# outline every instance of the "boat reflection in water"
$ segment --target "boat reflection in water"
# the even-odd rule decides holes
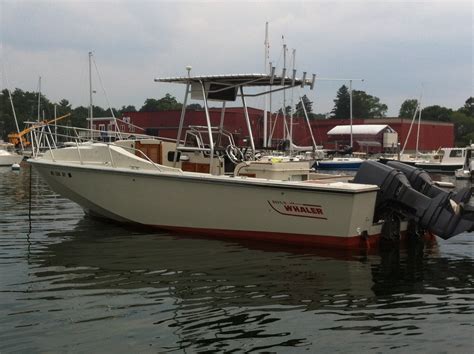
[[[120,350],[112,344],[115,338],[133,338],[135,350],[180,350],[200,351],[261,350],[282,351],[310,348],[341,349],[341,336],[357,341],[361,350],[398,348],[410,335],[418,336],[418,342],[411,342],[410,348],[420,349],[434,346],[432,332],[445,331],[448,336],[450,331],[445,324],[426,320],[448,313],[456,315],[455,325],[469,317],[468,292],[472,293],[472,258],[446,259],[440,256],[436,245],[402,251],[392,248],[374,255],[309,250],[257,243],[253,244],[137,232],[83,218],[72,232],[55,232],[48,235],[48,244],[30,257],[34,270],[35,286],[48,289],[48,296],[53,299],[62,318],[68,318],[76,325],[74,335],[59,328],[53,329],[64,343],[82,333],[89,336],[91,346],[97,343],[111,350]],[[463,242],[469,237],[461,235],[455,242]],[[54,317],[57,311],[42,315]],[[88,350],[82,342],[77,348]],[[447,303],[449,298],[457,298],[456,302]]]

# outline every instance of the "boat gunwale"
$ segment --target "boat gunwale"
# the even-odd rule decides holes
[[[367,185],[363,188],[357,189],[347,189],[343,187],[337,187],[326,184],[320,185],[316,183],[305,183],[305,181],[281,181],[243,177],[219,176],[207,174],[186,172],[176,173],[151,170],[135,170],[101,165],[99,166],[83,165],[53,161],[29,159],[28,162],[34,165],[38,165],[47,166],[53,168],[66,168],[80,170],[93,170],[91,171],[107,174],[118,174],[139,175],[140,177],[151,178],[182,179],[194,181],[198,181],[201,183],[217,183],[226,185],[230,184],[242,186],[257,186],[265,188],[270,188],[313,191],[335,194],[356,194],[377,192],[380,188],[375,185]],[[337,184],[342,182],[333,182]]]

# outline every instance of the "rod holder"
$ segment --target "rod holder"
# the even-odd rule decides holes
[[[292,86],[294,86],[296,77],[296,69],[293,69],[292,80]]]
[[[270,84],[272,85],[274,81],[275,76],[275,72],[276,68],[277,67],[273,66],[271,68],[271,73]]]
[[[312,74],[312,81],[310,87],[311,90],[313,90],[315,85],[316,79],[316,74]]]
[[[282,73],[281,85],[284,85],[286,73],[286,68],[283,68]]]
[[[306,82],[306,80],[307,72],[303,72],[303,76],[301,86],[303,88]]]

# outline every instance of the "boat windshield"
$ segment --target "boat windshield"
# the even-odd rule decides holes
[[[463,150],[461,149],[454,149],[450,151],[450,155],[449,156],[454,158],[463,157]]]

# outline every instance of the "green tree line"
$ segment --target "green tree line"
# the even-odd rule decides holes
[[[459,146],[466,145],[470,143],[474,143],[474,97],[469,97],[465,102],[464,106],[455,110],[437,105],[428,106],[421,109],[421,119],[424,120],[454,123],[455,131],[455,136],[456,142]],[[399,117],[410,118],[414,117],[418,107],[420,103],[415,99],[407,99],[402,104],[399,113]]]
[[[426,120],[454,123],[456,144],[462,146],[474,141],[474,97],[469,97],[465,102],[464,106],[455,110],[437,105],[422,108],[421,119]],[[89,107],[79,106],[73,108],[68,99],[62,99],[56,103],[51,102],[47,97],[41,94],[41,106],[39,114],[40,120],[53,118],[55,106],[58,117],[71,112],[71,116],[59,124],[80,127],[86,127],[86,119],[89,115]],[[387,105],[381,102],[379,98],[362,91],[352,90],[352,101],[353,118],[382,118],[386,116]],[[20,129],[24,129],[26,121],[36,121],[38,117],[38,93],[26,91],[17,88],[11,94]],[[0,96],[0,138],[6,140],[9,133],[16,131],[15,123],[8,90],[2,89]],[[168,93],[163,97],[158,99],[152,98],[147,98],[139,111],[148,112],[181,109],[183,104],[178,102],[175,97]],[[330,118],[349,119],[350,115],[350,96],[348,88],[344,84],[337,92]],[[305,95],[302,100],[297,102],[294,107],[288,106],[284,108],[289,115],[292,110],[295,116],[304,116],[303,104],[310,119],[325,119],[326,115],[313,113],[313,102]],[[406,118],[412,118],[419,104],[416,99],[406,99],[402,104],[399,111],[399,117]],[[93,117],[112,117],[111,111],[98,106],[93,106]],[[112,108],[114,115],[119,118],[123,112],[129,112],[138,111],[134,105],[127,105],[118,109]],[[188,109],[203,109],[199,104],[194,103],[187,106]]]
[[[13,103],[20,130],[25,129],[25,122],[34,122],[38,120],[49,120],[54,118],[55,107],[56,105],[56,116],[59,117],[68,113],[72,115],[57,124],[85,128],[87,124],[86,118],[89,117],[89,107],[79,106],[73,108],[68,99],[62,99],[56,103],[51,102],[45,95],[41,94],[40,99],[40,107],[38,115],[38,93],[26,91],[17,88],[11,94],[11,101],[9,93],[7,89],[2,90],[0,96],[0,138],[6,141],[9,133],[16,132],[15,122],[11,102]],[[164,98],[158,99],[149,98],[145,100],[144,104],[139,111],[160,111],[174,109],[179,109],[183,106],[172,95],[166,94]],[[112,113],[110,109],[105,109],[99,106],[93,105],[93,117],[111,117]],[[132,105],[127,105],[118,109],[112,108],[115,117],[120,117],[123,112],[133,112],[138,110]]]

